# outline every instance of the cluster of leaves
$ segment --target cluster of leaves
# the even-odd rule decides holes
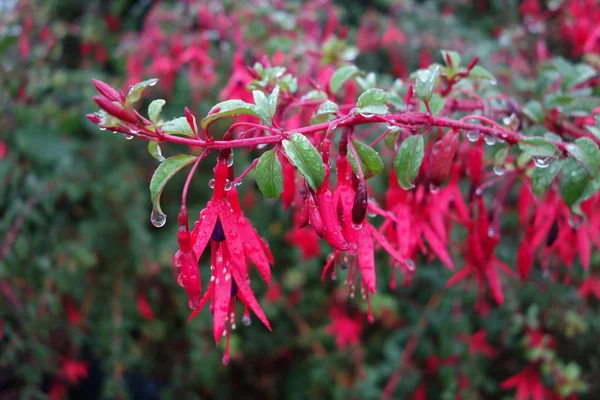
[[[519,396],[595,396],[598,355],[591,350],[600,331],[598,266],[596,205],[599,176],[598,82],[594,65],[541,56],[516,34],[517,21],[507,22],[500,42],[467,25],[463,15],[405,2],[363,16],[348,33],[338,22],[352,15],[323,2],[269,6],[232,2],[213,8],[192,1],[176,6],[157,1],[142,21],[142,2],[105,11],[100,2],[65,12],[70,6],[50,0],[38,9],[19,7],[6,24],[24,29],[2,32],[3,105],[1,147],[0,250],[2,347],[0,364],[8,379],[0,381],[1,390],[26,397],[63,396],[68,386],[88,387],[98,365],[103,372],[103,394],[111,398],[132,394],[148,398],[157,394],[225,398],[233,396],[294,397],[437,398],[499,397],[516,390]],[[207,310],[185,325],[189,308],[171,265],[177,226],[162,215],[176,214],[183,177],[175,174],[198,159],[197,143],[233,139],[250,143],[233,151],[237,174],[252,167],[237,190],[245,215],[269,242],[276,262],[270,287],[252,284],[274,331],[270,334],[257,324],[230,335],[231,366],[220,367],[221,352],[215,350]],[[331,134],[336,155],[341,134],[353,128],[347,158],[354,175],[362,175],[370,192],[368,214],[384,213],[364,219],[362,225],[381,227],[383,233],[399,232],[398,219],[413,221],[407,231],[417,238],[403,257],[412,262],[385,268],[390,257],[376,254],[377,295],[365,294],[369,301],[349,299],[344,285],[318,280],[331,245],[318,241],[312,227],[298,229],[303,191],[316,190],[329,180],[329,162],[323,163],[323,133]],[[148,152],[117,135],[99,131],[81,116],[92,108],[91,77],[139,84],[123,92],[123,109],[148,116],[140,130],[103,111],[99,125],[130,136],[148,138]],[[479,260],[466,250],[481,245],[494,268],[502,262],[519,272],[525,282],[501,278],[504,306],[500,307],[493,279],[476,274]],[[200,164],[188,193],[190,215],[195,216],[210,195],[211,156]],[[445,288],[451,274],[439,265],[452,266],[474,278],[478,290]],[[338,277],[346,277],[344,256],[334,255]],[[446,198],[465,198],[467,209],[444,205]],[[180,118],[182,107],[195,99],[200,108]],[[393,291],[380,284],[388,279],[395,285],[398,272],[403,286]],[[538,42],[546,40],[544,33],[520,30]],[[207,259],[200,262],[204,282],[210,282]],[[478,53],[494,75],[471,60]],[[168,99],[144,103],[151,91]],[[434,226],[436,214],[444,216],[442,233]],[[122,36],[121,31],[139,26],[141,30]],[[118,42],[123,52],[106,52]],[[290,212],[267,198],[279,198]],[[290,175],[296,185],[290,197]],[[436,246],[434,236],[447,238]],[[142,386],[156,393],[138,393]],[[63,29],[75,23],[82,29]]]

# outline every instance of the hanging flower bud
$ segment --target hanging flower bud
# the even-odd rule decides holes
[[[360,181],[357,188],[352,209],[352,220],[353,224],[358,225],[362,224],[366,214],[368,203],[368,192],[364,181]]]
[[[452,168],[452,164],[459,142],[459,136],[457,130],[451,130],[445,134],[442,139],[436,142],[433,147],[431,153],[429,165],[429,177],[431,185],[438,187],[447,179],[450,174]]]
[[[99,93],[110,101],[121,102],[123,101],[123,95],[118,91],[110,86],[106,83],[92,78],[92,82],[96,89]]]

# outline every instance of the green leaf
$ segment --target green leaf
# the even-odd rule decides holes
[[[574,143],[570,143],[565,146],[567,150],[579,164],[585,168],[588,173],[592,178],[596,176],[600,167],[600,150],[593,140],[586,137],[578,138]]]
[[[155,124],[159,121],[159,117],[163,107],[166,103],[166,101],[162,99],[158,99],[151,102],[148,108],[148,113],[150,121],[154,123]]]
[[[553,181],[560,170],[562,165],[562,160],[557,160],[554,162],[550,163],[547,168],[535,168],[533,171],[531,176],[533,192],[537,195],[543,195],[550,186]]]
[[[357,83],[361,89],[361,90],[365,91],[371,88],[374,88],[376,84],[376,74],[372,72],[369,72],[364,78],[360,76],[357,77],[356,80]]]
[[[154,141],[149,141],[147,147],[147,149],[150,155],[154,158],[160,162],[163,162],[165,159],[162,154],[161,149],[158,142]]]
[[[523,112],[527,118],[534,122],[539,123],[543,122],[544,118],[544,112],[541,103],[537,101],[533,100],[526,104],[523,108]]]
[[[368,179],[378,174],[383,171],[384,165],[378,153],[374,149],[367,145],[356,140],[351,140],[358,156],[358,160],[365,179]],[[352,153],[349,159],[352,169],[357,174],[358,170],[355,158]]]
[[[393,161],[393,166],[400,186],[405,189],[410,189],[414,186],[412,183],[417,176],[424,156],[424,142],[423,137],[419,135],[409,137],[403,141]]]
[[[563,85],[567,88],[571,88],[579,84],[584,82],[593,77],[597,74],[595,69],[591,66],[586,64],[577,64],[572,67],[564,77]]]
[[[434,65],[428,69],[424,69],[417,71],[416,75],[415,84],[415,90],[418,97],[424,102],[428,102],[432,96],[434,88],[440,73],[440,69],[439,65]]]
[[[162,130],[166,133],[172,135],[179,135],[183,136],[194,137],[194,134],[186,118],[184,117],[180,117],[166,122],[161,125]]]
[[[195,161],[197,157],[190,155],[178,155],[169,158],[162,162],[155,171],[150,182],[150,191],[153,210],[161,214],[163,214],[160,204],[160,199],[162,192],[169,181],[175,175],[182,169]]]
[[[131,87],[127,96],[126,101],[127,105],[133,104],[139,100],[144,90],[149,87],[156,85],[159,80],[154,78],[140,82],[132,86]]]
[[[257,90],[253,90],[252,93],[255,105],[257,110],[260,110],[260,114],[269,115],[270,115],[270,104],[269,100],[263,91]],[[270,116],[269,119],[270,121]]]
[[[325,175],[322,158],[318,151],[304,135],[297,133],[293,133],[288,141],[286,138],[282,143],[285,153],[292,164],[295,165],[305,178],[308,184],[315,190],[322,185]]]
[[[576,203],[583,193],[589,180],[588,172],[573,159],[569,158],[564,161],[561,185],[561,194],[565,202],[569,207]]]
[[[258,117],[262,120],[267,123],[268,127],[272,125],[267,111],[269,106],[263,109],[255,105],[243,101],[239,99],[234,99],[218,103],[211,109],[206,117],[202,119],[201,126],[204,130],[210,123],[222,118],[235,115],[250,115]]]
[[[598,192],[600,189],[600,174],[597,174],[593,179],[589,181],[579,199],[578,198],[579,202],[582,202],[588,199]]]
[[[504,147],[499,150],[496,153],[494,157],[494,166],[497,168],[504,168],[510,147]]]
[[[432,115],[436,116],[444,108],[446,99],[441,96],[437,93],[434,93],[429,101],[429,105],[431,110]],[[419,108],[421,112],[428,112],[424,103],[420,103],[420,104]]]
[[[459,53],[455,51],[445,50],[441,50],[441,52],[443,59],[447,66],[451,68],[456,69],[460,67],[461,61],[461,57]],[[450,63],[447,61],[450,60]]]
[[[478,78],[487,80],[491,82],[491,83],[495,83],[496,81],[495,77],[488,71],[484,68],[478,65],[476,65],[476,66],[472,68],[468,76],[471,78]]]
[[[275,114],[279,97],[280,89],[279,85],[275,86],[272,92],[269,96],[268,99],[268,103],[269,115],[272,119]]]
[[[331,77],[329,84],[330,91],[335,94],[338,93],[346,81],[361,74],[361,72],[356,66],[352,65],[349,65],[338,68]]]
[[[541,137],[525,137],[520,140],[518,144],[521,150],[527,153],[533,157],[554,157],[559,153],[559,149],[553,144]]]
[[[362,114],[386,114],[388,111],[387,100],[387,96],[386,92],[380,89],[371,88],[367,90],[360,95],[357,101],[358,112]]]
[[[311,124],[316,124],[325,122],[330,121],[334,119],[334,115],[339,109],[337,104],[329,100],[323,102],[311,118]]]
[[[269,198],[279,198],[283,190],[283,180],[282,167],[279,159],[276,150],[269,150],[262,154],[258,162],[256,169],[256,180],[259,188],[264,195]]]
[[[328,98],[326,93],[322,91],[318,90],[311,90],[303,96],[302,96],[301,100],[303,101],[310,100],[327,100]]]

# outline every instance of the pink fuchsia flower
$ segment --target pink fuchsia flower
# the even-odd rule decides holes
[[[551,396],[551,392],[543,385],[540,374],[534,366],[528,366],[522,371],[501,383],[500,387],[505,390],[516,389],[515,400],[543,400]]]
[[[338,306],[333,306],[329,315],[332,322],[325,328],[325,332],[331,335],[335,336],[335,346],[340,349],[359,344],[362,331],[362,324],[360,320],[349,316]]]
[[[598,300],[600,300],[600,279],[593,275],[589,275],[584,281],[578,290],[578,294],[583,298],[595,297]]]
[[[484,329],[480,329],[471,336],[466,335],[462,335],[460,338],[461,341],[469,346],[469,354],[473,355],[478,354],[482,354],[487,357],[492,358],[496,356],[497,350],[492,347],[487,341],[487,333]]]

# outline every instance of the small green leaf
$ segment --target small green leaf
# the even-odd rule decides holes
[[[275,114],[279,97],[280,89],[280,88],[277,84],[268,98],[269,115],[272,119]]]
[[[499,150],[496,153],[494,157],[494,166],[497,168],[504,168],[510,147],[504,147]]]
[[[368,179],[378,174],[383,171],[384,165],[378,153],[371,147],[363,143],[353,139],[352,142],[356,151],[361,168],[365,179]],[[351,154],[349,159],[352,169],[357,174],[358,170],[355,157]]]
[[[264,195],[269,198],[279,198],[283,190],[283,180],[282,167],[279,159],[276,150],[269,150],[262,154],[258,162],[256,169],[256,180],[259,188]]]
[[[417,95],[422,101],[427,102],[431,99],[435,85],[440,73],[440,69],[439,65],[434,65],[428,69],[424,69],[417,71],[416,75],[415,84],[415,90]]]
[[[310,100],[327,100],[327,95],[325,92],[318,90],[311,90],[303,96],[302,96],[301,100],[303,101]]]
[[[271,107],[270,102],[265,93],[259,90],[254,90],[252,93],[255,104],[255,108],[259,113],[261,115],[269,116],[267,119],[261,117],[262,120],[266,122],[269,121],[270,123],[270,109]]]
[[[548,168],[535,168],[532,173],[531,177],[533,192],[537,195],[543,195],[550,186],[561,168],[562,164],[562,160],[557,160],[549,164]]]
[[[154,123],[155,124],[159,121],[159,117],[163,107],[166,103],[166,101],[162,99],[158,99],[151,102],[148,108],[148,113],[150,121]]]
[[[172,135],[179,135],[183,136],[194,137],[194,134],[186,118],[184,117],[180,117],[166,122],[161,125],[162,130],[166,133]]]
[[[526,116],[528,118],[532,121],[538,123],[542,123],[544,119],[544,112],[541,103],[537,101],[533,100],[526,104],[523,108],[523,112]]]
[[[197,157],[190,155],[178,155],[169,158],[162,162],[155,171],[150,182],[150,191],[153,210],[157,211],[158,213],[163,214],[160,204],[160,199],[162,192],[169,181],[175,175],[182,169],[195,161]]]
[[[563,166],[561,186],[561,194],[565,202],[569,207],[576,203],[583,193],[589,180],[588,172],[573,159],[569,158],[564,161]]]
[[[154,158],[160,162],[163,162],[165,159],[162,154],[161,149],[158,142],[154,141],[149,141],[147,147],[147,149],[150,155]]]
[[[578,200],[582,202],[590,198],[600,190],[600,174],[597,174],[593,179],[589,181],[584,190],[582,194]]]
[[[332,93],[336,94],[341,89],[345,82],[361,74],[361,72],[356,66],[352,65],[349,65],[338,68],[332,75],[329,83],[329,87]]]
[[[487,80],[491,82],[491,83],[495,83],[496,81],[495,77],[488,71],[484,68],[478,65],[476,65],[476,66],[472,68],[468,76],[471,78],[478,78]]]
[[[127,105],[133,104],[139,100],[141,96],[143,91],[147,88],[156,85],[159,79],[150,79],[138,83],[132,86],[131,87],[127,96],[126,101]]]
[[[456,69],[460,67],[461,61],[461,57],[459,53],[455,51],[445,50],[441,50],[442,58],[443,56],[444,61],[448,67],[455,69]],[[450,60],[450,63],[447,61]]]
[[[578,138],[574,143],[570,143],[565,146],[567,150],[579,164],[585,168],[588,173],[592,178],[596,176],[600,167],[600,150],[593,140],[586,137]]]
[[[559,150],[554,144],[550,143],[542,137],[525,137],[520,140],[518,144],[521,150],[527,153],[533,157],[553,157],[559,154]]]
[[[325,122],[333,120],[335,116],[333,114],[337,113],[339,109],[338,105],[330,100],[326,100],[326,101],[322,103],[315,113],[311,118],[311,124],[316,124]]]
[[[238,99],[231,100],[228,100],[217,104],[211,109],[206,117],[202,119],[201,126],[204,130],[210,123],[222,118],[235,115],[250,115],[258,117],[262,120],[267,123],[268,126],[271,126],[271,120],[267,112],[268,106],[264,109],[253,104],[248,103]]]
[[[367,90],[360,95],[357,101],[358,112],[362,114],[386,114],[388,111],[387,100],[387,96],[386,92],[380,89],[371,88]]]
[[[400,186],[405,189],[410,189],[414,186],[412,183],[417,176],[424,156],[424,142],[423,137],[419,135],[409,137],[403,141],[393,161],[393,166]]]
[[[357,77],[356,80],[357,83],[362,90],[365,91],[371,88],[374,88],[376,84],[376,74],[372,72],[369,72],[364,78],[360,76]]]
[[[285,153],[292,164],[295,165],[305,178],[307,183],[315,190],[322,185],[325,175],[322,158],[318,151],[304,135],[297,133],[293,133],[288,141],[286,138],[282,143]]]

